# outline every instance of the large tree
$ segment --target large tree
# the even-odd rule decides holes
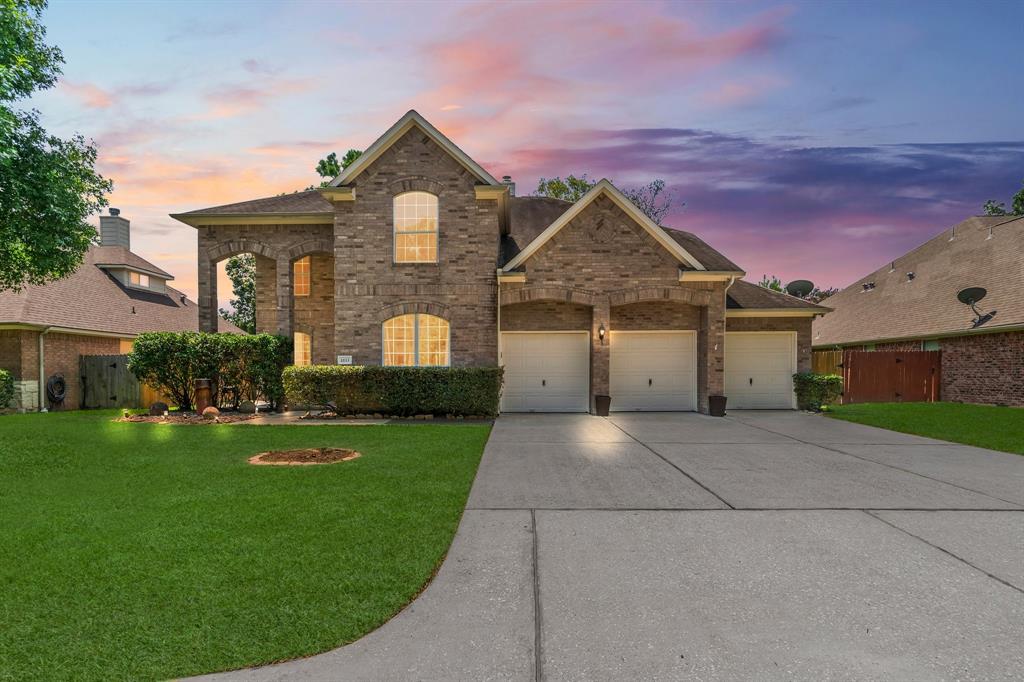
[[[60,76],[63,57],[59,48],[45,44],[45,29],[40,21],[46,0],[0,0],[0,289],[18,289],[27,284],[41,284],[67,276],[79,267],[86,251],[96,238],[96,231],[86,220],[107,204],[106,196],[112,189],[112,183],[95,171],[97,152],[94,144],[77,134],[66,140],[50,134],[41,125],[38,111],[15,108],[15,103],[28,97],[35,91],[52,87]]]
[[[1011,200],[1011,210],[1006,210],[1004,202],[998,202],[993,199],[986,201],[983,207],[984,214],[992,216],[1004,216],[1008,215],[1019,216],[1024,215],[1024,186],[1018,192],[1014,194]]]
[[[320,185],[322,187],[328,185],[331,180],[339,174],[361,156],[362,151],[355,149],[349,149],[339,162],[336,152],[332,152],[326,157],[319,160],[315,169],[318,174],[323,180]]]
[[[645,185],[638,187],[627,187],[621,191],[633,204],[658,225],[662,225],[665,217],[673,205],[674,197],[672,193],[665,191],[665,180],[656,179]],[[534,195],[561,199],[575,203],[598,183],[584,174],[577,176],[571,174],[565,177],[541,178]]]

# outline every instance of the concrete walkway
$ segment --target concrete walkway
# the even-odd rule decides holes
[[[423,595],[388,624],[352,645],[308,659],[213,677],[238,680],[737,679],[1024,679],[1024,457],[963,446],[792,412],[749,412],[718,419],[694,414],[631,414],[603,418],[581,415],[504,416],[496,422],[449,558]]]

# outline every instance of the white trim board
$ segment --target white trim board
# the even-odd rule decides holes
[[[515,269],[528,259],[558,232],[576,217],[599,196],[605,195],[639,224],[660,244],[680,261],[698,270],[707,270],[695,257],[669,236],[665,231],[642,212],[607,179],[602,179],[571,207],[503,267],[506,272]]]

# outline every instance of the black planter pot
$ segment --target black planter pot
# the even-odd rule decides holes
[[[609,415],[611,396],[597,395],[595,397],[595,408],[597,416],[607,416]]]
[[[713,395],[709,397],[709,412],[711,416],[720,417],[724,417],[726,413],[727,396]]]

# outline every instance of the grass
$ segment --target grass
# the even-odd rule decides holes
[[[1024,454],[1024,409],[1019,408],[939,402],[935,403],[871,403],[831,406],[829,415],[836,418],[897,431],[980,447],[1020,454]]]
[[[0,679],[159,679],[223,670],[309,655],[353,641],[391,618],[425,586],[445,555],[457,525],[489,431],[482,425],[298,426],[181,426],[111,422],[114,412],[0,416]],[[247,456],[270,449],[339,445],[359,450],[363,457],[343,464],[303,467],[256,467],[246,464]]]

